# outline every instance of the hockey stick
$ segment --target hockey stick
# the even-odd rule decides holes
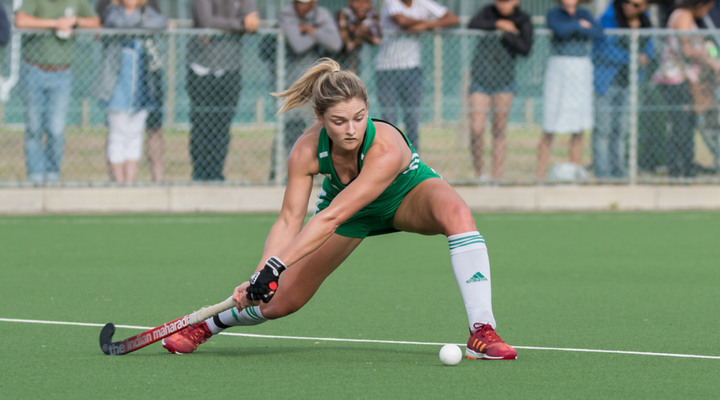
[[[109,323],[104,326],[100,334],[100,345],[103,352],[107,355],[123,355],[137,350],[171,335],[178,332],[188,326],[196,324],[233,307],[237,304],[230,298],[223,302],[203,308],[190,314],[139,334],[124,340],[116,342],[112,342],[112,337],[115,332],[115,327],[113,323]]]

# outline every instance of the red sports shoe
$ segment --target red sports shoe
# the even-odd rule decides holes
[[[169,337],[162,340],[162,346],[172,353],[177,354],[187,354],[191,353],[197,349],[197,346],[203,343],[212,336],[212,334],[206,323],[201,323],[189,326],[179,332],[174,334]]]
[[[472,332],[468,341],[466,351],[466,358],[471,359],[502,360],[511,360],[517,358],[517,351],[512,347],[506,344],[497,334],[490,324],[485,324],[474,323],[475,333]]]

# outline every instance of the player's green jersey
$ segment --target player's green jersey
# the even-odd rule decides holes
[[[392,225],[392,220],[397,209],[407,193],[419,183],[430,178],[441,178],[438,174],[422,162],[406,136],[399,130],[412,153],[411,161],[407,168],[401,172],[385,191],[377,198],[354,215],[335,231],[342,236],[363,238],[369,236],[386,233],[396,232]],[[325,176],[321,191],[318,195],[319,200],[315,214],[325,209],[339,193],[351,183],[343,184],[338,177],[334,168],[330,152],[332,144],[323,126],[319,136],[318,149],[318,157],[320,173]],[[358,169],[361,173],[365,155],[372,145],[376,134],[374,119],[368,119],[367,127],[358,158]]]

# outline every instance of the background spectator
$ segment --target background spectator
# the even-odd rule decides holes
[[[582,132],[592,127],[593,123],[593,68],[589,55],[589,41],[594,38],[603,38],[602,27],[596,23],[591,13],[586,9],[578,7],[578,3],[586,3],[586,0],[557,0],[560,6],[549,11],[546,18],[548,27],[553,33],[551,44],[551,53],[545,75],[543,94],[543,134],[538,149],[538,161],[537,178],[543,181],[549,159],[551,146],[555,133],[571,133],[569,152],[571,162],[580,165],[582,158]]]
[[[191,112],[190,153],[193,166],[192,178],[196,181],[224,181],[223,169],[230,142],[230,128],[238,104],[241,85],[240,67],[242,63],[241,56],[241,35],[224,34],[225,35],[195,37],[191,38],[188,47],[188,56],[189,66],[187,82],[187,89],[191,99]],[[235,33],[248,32],[255,32],[260,25],[255,0],[194,0],[192,6],[194,28],[210,28],[221,29]]]
[[[56,35],[26,35],[22,48],[22,59],[20,85],[25,110],[25,152],[28,181],[33,183],[52,182],[58,181],[60,177],[60,168],[64,147],[64,132],[68,107],[72,89],[72,79],[70,65],[74,57],[74,40],[71,36],[75,28],[100,28],[100,22],[87,0],[67,0],[63,1],[43,0],[24,0],[16,13],[15,23],[18,28],[53,29]],[[41,137],[45,131],[47,139],[44,145]]]
[[[596,178],[622,178],[626,176],[626,143],[628,128],[628,117],[630,45],[629,35],[618,36],[614,35],[595,40],[593,49],[594,83],[596,98],[595,124],[592,138],[593,166]],[[646,12],[648,5],[646,0],[613,0],[599,20],[599,24],[604,28],[651,28],[651,23]],[[643,52],[638,56],[638,63],[641,68],[638,81],[642,80],[643,67],[647,66],[653,55],[653,43],[649,36],[641,36],[639,49]]]
[[[163,179],[163,148],[162,125],[164,117],[164,78],[162,68],[162,56],[155,45],[155,41],[150,37],[145,40],[150,40],[152,48],[146,50],[154,62],[149,65],[145,72],[146,76],[145,81],[147,84],[147,95],[152,95],[154,106],[148,110],[148,116],[146,122],[147,134],[147,153],[150,164],[150,168],[152,180],[160,183]],[[105,10],[114,0],[98,0],[95,7],[96,12],[102,19]],[[146,5],[153,8],[157,12],[162,13],[158,0],[148,0]],[[158,53],[154,56],[150,55],[154,51]]]
[[[336,22],[331,13],[325,8],[318,6],[315,0],[296,0],[280,10],[279,26],[285,36],[289,49],[286,60],[287,71],[286,82],[292,83],[299,79],[310,66],[321,57],[328,56],[339,51],[343,44]],[[287,156],[295,142],[303,133],[307,124],[300,111],[295,110],[285,113],[284,139],[285,155]],[[275,176],[275,163],[273,159],[270,175],[272,181]],[[277,154],[273,150],[273,157]]]
[[[700,121],[701,133],[704,140],[713,157],[713,167],[711,172],[716,173],[720,173],[720,116],[718,116],[718,108],[720,105],[720,86],[716,85],[711,85],[714,92],[714,106],[703,115],[702,121]],[[703,17],[698,25],[700,28],[707,29],[716,32],[720,25],[720,6],[716,0],[714,6],[707,15]],[[720,47],[720,34],[714,32],[711,37],[710,50],[717,54]]]
[[[344,47],[342,52],[339,57],[339,61],[343,69],[345,69],[357,72],[359,68],[359,55],[362,44],[366,42],[376,45],[380,44],[382,37],[380,25],[380,16],[378,12],[372,9],[372,2],[369,0],[349,0],[348,5],[340,10],[337,15],[337,20],[340,33],[344,43]]]
[[[6,12],[4,7],[0,4],[0,46],[4,46],[8,44],[11,35],[10,28],[10,23]]]
[[[657,4],[659,12],[659,21],[660,27],[664,28],[667,27],[668,18],[673,10],[676,0],[649,0],[649,4]]]
[[[712,80],[713,86],[720,68],[720,63],[706,50],[704,37],[698,35],[671,36],[667,37],[667,42],[662,55],[660,67],[653,76],[653,80],[657,85],[668,107],[666,112],[672,125],[667,154],[670,177],[696,176],[694,132],[697,122],[697,113],[703,113],[709,110],[713,104],[712,92],[708,90],[708,80]],[[670,16],[667,28],[679,30],[697,31],[698,27],[695,20],[703,18],[714,5],[714,0],[682,0]]]
[[[501,32],[502,36],[479,36],[471,70],[470,98],[472,131],[471,146],[476,177],[483,180],[484,131],[489,110],[493,109],[492,122],[493,145],[492,150],[493,169],[492,179],[501,179],[506,152],[506,130],[508,117],[517,87],[515,80],[515,58],[517,54],[528,55],[532,47],[533,29],[530,16],[520,10],[518,0],[495,0],[494,4],[486,5],[470,22],[467,28]]]
[[[423,76],[421,62],[420,37],[403,34],[453,26],[459,23],[457,15],[432,0],[385,0],[381,13],[381,27],[385,37],[381,45],[376,61],[377,77],[376,86],[383,119],[393,124],[397,123],[397,106],[402,109],[405,126],[404,130],[416,151],[420,151],[419,138],[419,127],[420,111],[423,95]]]
[[[111,179],[116,182],[125,183],[134,182],[138,164],[142,151],[142,136],[149,110],[157,106],[147,101],[148,66],[150,58],[147,54],[145,38],[134,36],[110,36],[106,39],[103,62],[94,89],[96,95],[100,100],[106,111],[108,126],[107,157],[110,165]],[[143,0],[113,0],[111,4],[104,9],[103,24],[105,28],[138,28],[161,29],[166,28],[167,21],[162,15]]]

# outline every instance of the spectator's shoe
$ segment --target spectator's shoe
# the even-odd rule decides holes
[[[27,175],[27,180],[29,183],[36,184],[43,184],[44,182],[44,174],[40,173],[31,173]]]
[[[58,182],[60,178],[60,173],[58,172],[47,172],[45,176],[45,181],[48,182]]]
[[[475,333],[472,332],[468,341],[466,351],[466,358],[471,359],[502,360],[513,360],[517,358],[517,351],[512,347],[506,344],[497,334],[490,324],[474,323]]]
[[[196,350],[199,345],[203,343],[212,336],[212,334],[205,321],[201,323],[189,326],[181,331],[162,340],[162,346],[173,354],[189,354]]]

